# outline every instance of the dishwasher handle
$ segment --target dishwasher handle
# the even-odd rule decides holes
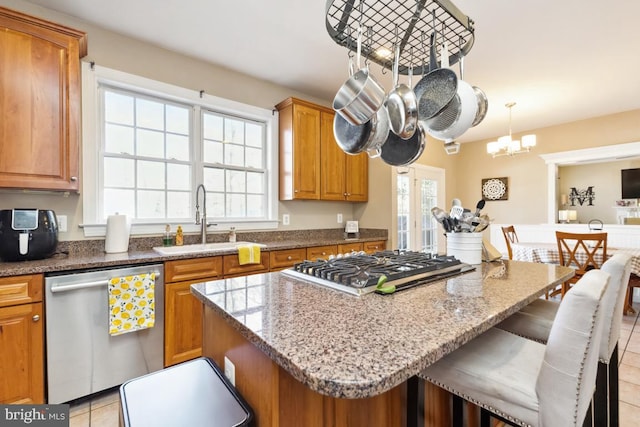
[[[109,284],[109,278],[104,280],[100,280],[91,282],[87,282],[72,284],[64,284],[52,285],[50,289],[52,293],[64,292],[82,289],[97,287],[105,286]],[[156,272],[156,277],[160,277],[160,273]]]

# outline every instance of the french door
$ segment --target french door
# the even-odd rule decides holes
[[[401,168],[394,168],[395,172],[392,177],[392,185],[394,197],[394,207],[393,211],[395,232],[393,238],[394,247],[400,249],[437,253],[439,249],[444,250],[444,238],[439,231],[437,222],[431,213],[431,209],[436,206],[444,206],[445,196],[445,173],[444,169],[414,164],[409,167]]]

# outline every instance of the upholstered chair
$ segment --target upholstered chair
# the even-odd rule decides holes
[[[608,272],[611,276],[610,284],[603,301],[605,320],[599,350],[599,362],[597,385],[594,404],[594,414],[597,426],[618,426],[618,357],[617,346],[619,338],[626,287],[630,274],[632,257],[628,254],[617,253],[602,265],[601,270]],[[559,306],[559,302],[538,299],[496,326],[499,328],[542,343],[546,343]]]
[[[599,270],[593,270],[586,273],[566,295],[559,305],[546,345],[516,335],[498,328],[493,328],[426,368],[418,376],[435,384],[479,406],[512,425],[527,426],[582,426],[595,388],[599,346],[605,317],[601,302],[610,278],[609,273]],[[489,417],[483,417],[483,425],[489,426]]]

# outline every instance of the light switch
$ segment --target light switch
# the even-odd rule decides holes
[[[65,215],[58,215],[57,217],[58,227],[58,231],[61,232],[67,232],[67,216]]]

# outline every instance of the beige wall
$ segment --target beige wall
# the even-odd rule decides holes
[[[463,144],[459,154],[449,156],[444,152],[441,141],[429,139],[424,152],[418,163],[446,169],[446,199],[460,198],[465,206],[473,207],[481,197],[481,178],[509,177],[509,200],[500,202],[488,202],[485,210],[496,222],[529,223],[546,223],[546,167],[539,154],[628,142],[640,140],[640,110],[537,130],[538,145],[532,153],[511,158],[492,158],[485,153],[485,141]],[[89,55],[83,60],[94,61],[100,65],[196,90],[203,90],[213,95],[270,109],[285,97],[295,96],[329,106],[331,100],[323,100],[238,73],[99,28],[86,22],[19,0],[0,0],[0,5],[82,30],[88,33]],[[317,202],[307,201],[283,202],[279,204],[280,215],[290,213],[291,225],[282,229],[337,228],[336,213],[342,213],[345,220],[354,219],[361,220],[361,227],[390,228],[392,223],[391,214],[391,182],[393,169],[378,159],[370,161],[369,203]],[[82,198],[76,194],[64,195],[2,190],[0,194],[0,208],[25,207],[52,208],[59,214],[68,216],[69,232],[60,235],[61,240],[81,239]]]
[[[457,174],[457,183],[453,194],[449,193],[449,197],[459,197],[465,206],[474,204],[481,196],[481,182],[482,178],[501,177],[509,177],[509,198],[505,201],[492,201],[486,203],[485,212],[497,223],[539,224],[547,222],[547,166],[539,155],[543,154],[609,145],[640,141],[640,110],[627,112],[585,120],[514,134],[514,138],[519,138],[522,134],[533,133],[537,135],[537,145],[531,153],[517,155],[513,157],[499,157],[494,159],[486,153],[486,140],[463,144],[454,168],[448,171],[447,179],[451,173]]]

